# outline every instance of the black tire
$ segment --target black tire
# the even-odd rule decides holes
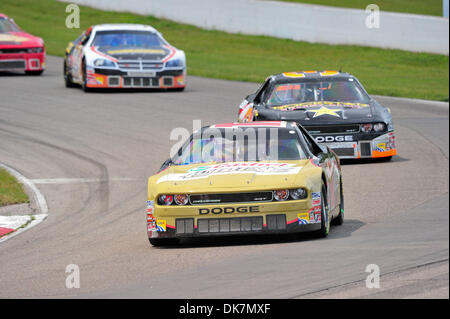
[[[330,228],[330,223],[331,225],[330,219],[328,213],[328,209],[326,197],[326,189],[324,184],[322,184],[321,199],[321,229],[317,231],[316,232],[316,237],[320,238],[324,238],[328,236]]]
[[[45,71],[43,70],[39,70],[35,71],[25,71],[25,74],[28,75],[34,76],[38,76],[43,75],[41,74]]]
[[[64,61],[63,70],[63,74],[65,86],[67,88],[72,88],[77,86],[75,85],[77,84],[73,83],[72,78],[68,70],[67,66],[66,61]]]
[[[92,89],[87,86],[87,75],[85,61],[83,58],[82,63],[82,82],[81,86],[84,92],[90,92]]]
[[[149,238],[149,242],[150,242],[152,246],[156,247],[167,246],[175,245],[179,243],[179,238]]]
[[[340,186],[340,198],[339,213],[337,217],[333,219],[332,224],[335,225],[342,225],[344,221],[344,203],[343,188],[342,181],[341,179]]]

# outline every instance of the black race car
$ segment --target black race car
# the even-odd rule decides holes
[[[340,158],[378,158],[383,157],[388,159],[397,154],[392,118],[389,108],[383,106],[369,96],[357,78],[348,73],[335,71],[305,71],[301,72],[287,72],[268,77],[256,93],[247,96],[239,106],[239,122],[283,120],[290,121],[295,121],[305,127],[318,143],[323,143],[330,147]]]

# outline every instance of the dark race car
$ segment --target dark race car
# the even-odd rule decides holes
[[[367,93],[357,78],[347,73],[335,71],[304,71],[302,72],[288,72],[270,76],[256,92],[246,97],[240,105],[239,114],[239,122],[278,120],[295,121],[305,127],[318,143],[323,143],[330,147],[340,158],[384,158],[388,159],[397,154],[392,118],[389,108],[382,106]]]

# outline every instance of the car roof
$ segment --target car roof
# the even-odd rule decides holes
[[[336,78],[353,78],[353,75],[346,72],[331,70],[326,70],[320,71],[315,70],[311,71],[303,71],[285,72],[269,76],[276,81],[289,82],[290,80],[295,81],[306,81],[309,79],[313,79]]]
[[[230,123],[215,124],[204,128],[244,128],[253,127],[272,128],[277,127],[282,128],[291,127],[296,125],[295,122],[287,121],[257,121],[253,122],[245,123],[240,123],[236,122]]]
[[[124,23],[122,24],[106,24],[94,25],[93,27],[93,31],[102,31],[123,30],[144,31],[154,32],[152,33],[158,32],[156,29],[149,25],[135,24],[128,24]]]

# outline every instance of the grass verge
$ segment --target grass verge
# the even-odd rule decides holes
[[[0,207],[7,205],[25,203],[29,203],[29,199],[20,183],[4,169],[0,168]]]
[[[129,13],[111,12],[80,6],[81,29],[66,29],[65,24],[66,14],[65,9],[67,4],[49,0],[2,0],[1,11],[14,18],[23,29],[44,38],[48,54],[62,56],[67,43],[75,39],[81,32],[91,25],[105,23],[136,23],[149,24],[161,31],[170,43],[186,51],[189,74],[206,77],[245,81],[262,82],[268,75],[288,71],[306,70],[341,69],[351,73],[359,78],[371,94],[449,101],[449,56],[356,46],[314,44],[263,36],[251,36],[212,31],[149,16],[142,16]]]
[[[439,16],[443,16],[443,11],[442,0],[375,0],[377,1],[369,0],[299,0],[280,0],[286,2],[293,2],[309,4],[321,5],[339,7],[347,8],[364,9],[370,4],[374,3],[378,5],[382,11],[406,13]]]

